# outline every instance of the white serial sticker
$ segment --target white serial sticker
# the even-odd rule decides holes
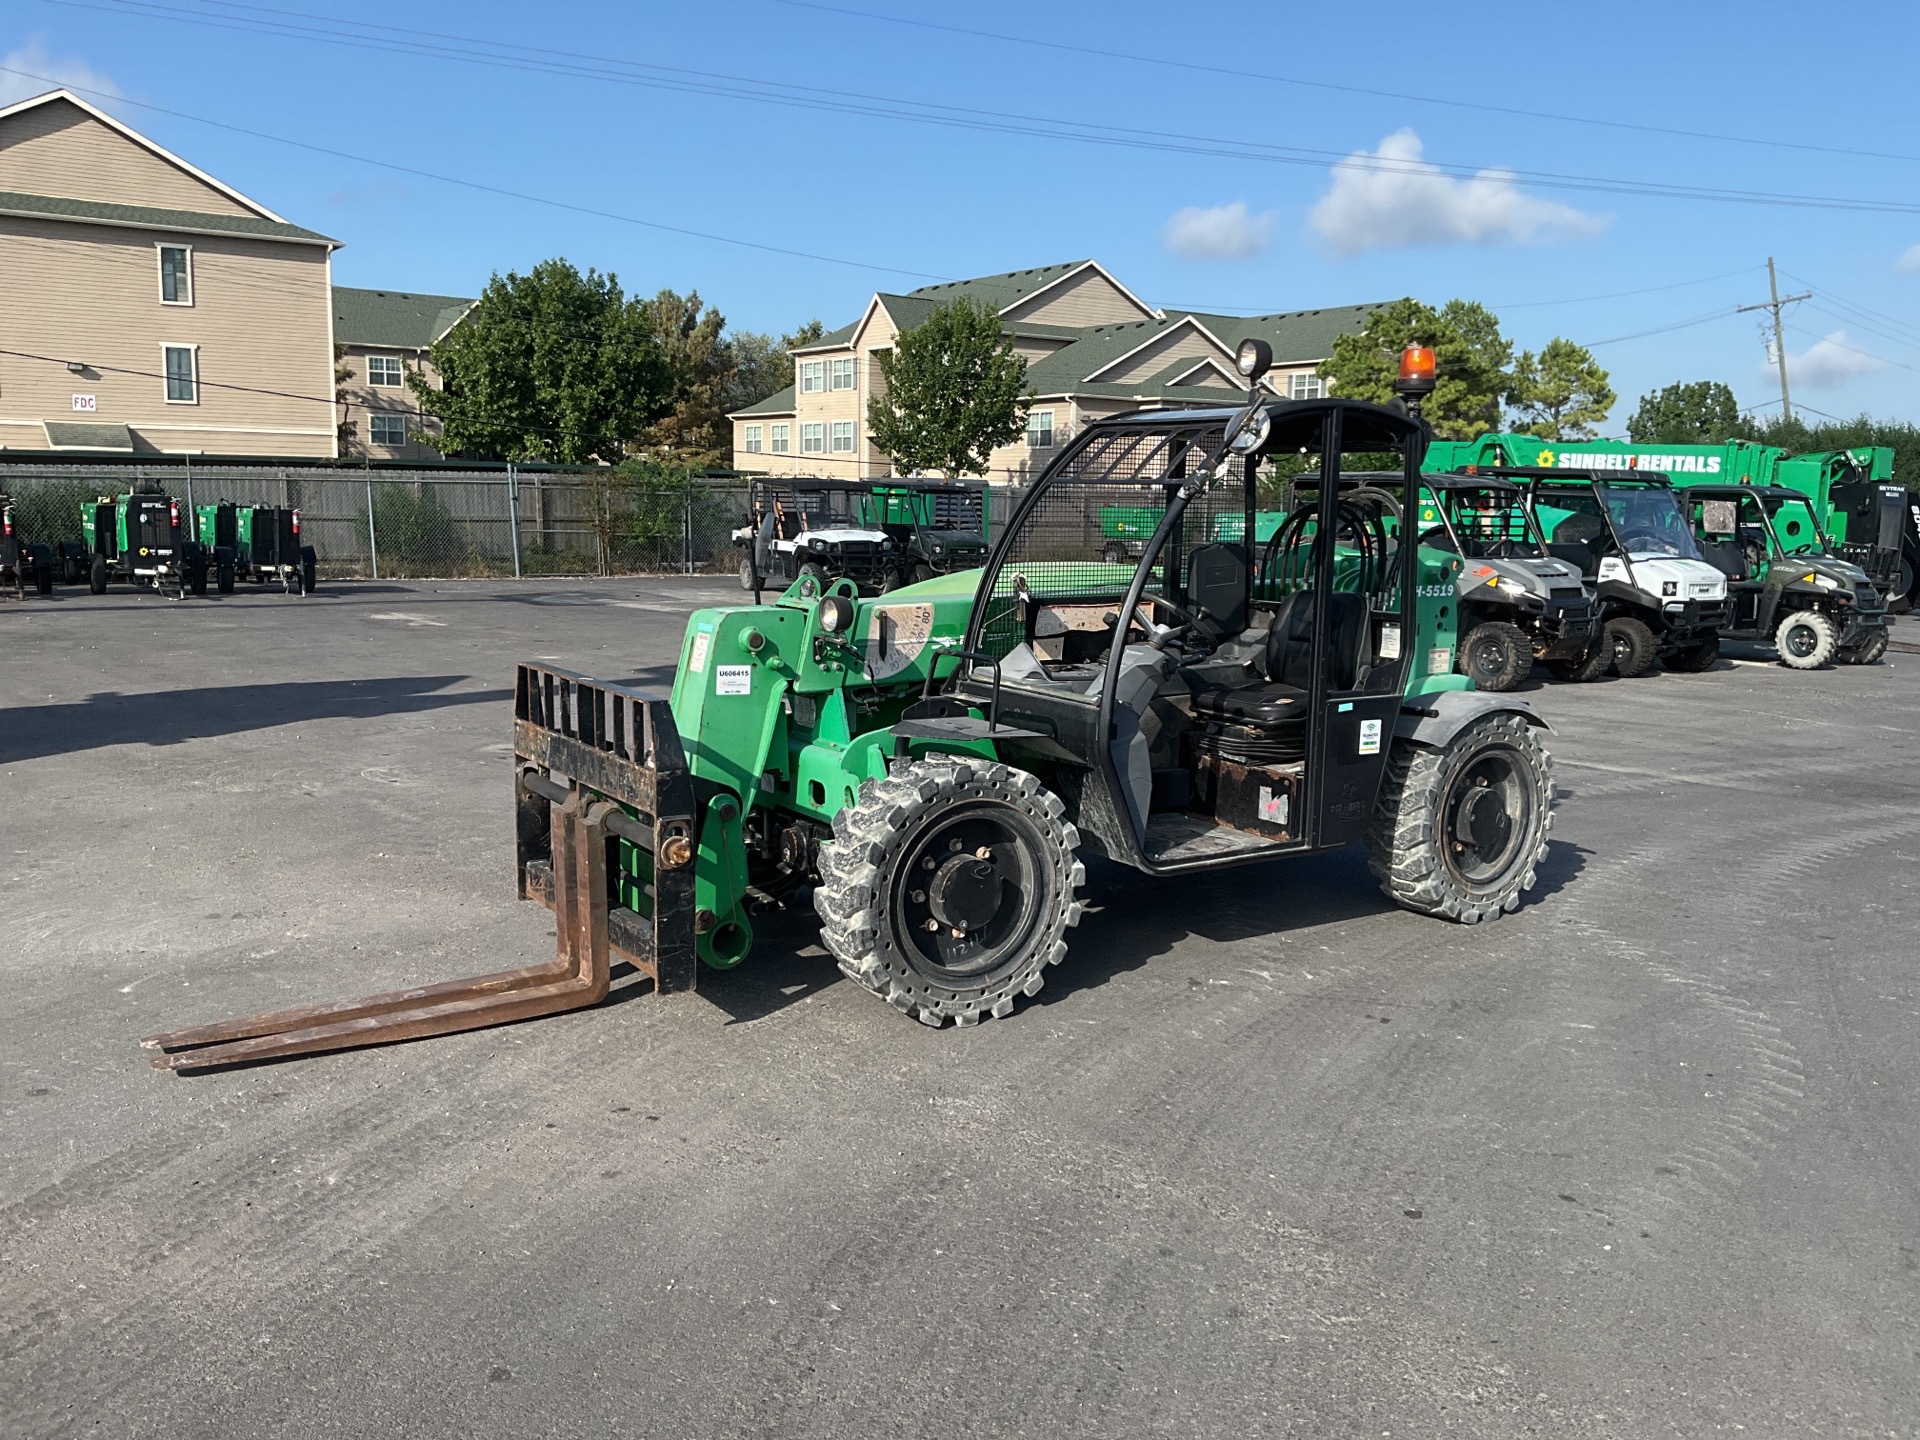
[[[1401,631],[1398,625],[1387,624],[1382,627],[1379,650],[1382,661],[1398,660],[1401,654]]]
[[[1441,674],[1450,673],[1452,666],[1452,647],[1436,647],[1429,651],[1427,670],[1428,674]]]
[[[712,631],[704,628],[695,633],[689,660],[689,670],[695,673],[703,672],[711,646]]]
[[[934,605],[922,602],[872,606],[869,611],[869,626],[865,644],[867,676],[876,680],[886,679],[908,668],[920,657],[930,639],[934,620]]]
[[[1363,720],[1360,725],[1358,754],[1371,755],[1380,753],[1382,730],[1382,721],[1378,718]]]
[[[720,696],[745,696],[751,694],[752,665],[721,665],[716,668],[716,694]]]

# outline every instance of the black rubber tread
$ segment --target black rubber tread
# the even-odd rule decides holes
[[[1466,725],[1443,749],[1396,739],[1366,841],[1370,868],[1385,895],[1403,908],[1467,924],[1488,922],[1519,908],[1524,893],[1536,884],[1538,864],[1545,858],[1552,821],[1554,786],[1551,756],[1527,720],[1511,712],[1495,712]],[[1445,867],[1438,853],[1441,821],[1439,810],[1449,779],[1475,756],[1498,744],[1518,752],[1535,788],[1536,833],[1522,844],[1514,864],[1496,885],[1469,887]]]
[[[1839,628],[1830,617],[1817,609],[1792,612],[1781,621],[1775,632],[1774,643],[1780,662],[1789,668],[1806,671],[1822,668],[1834,659],[1838,648]],[[1809,628],[1815,635],[1814,647],[1805,656],[1793,655],[1785,641],[1790,630],[1801,627]]]
[[[104,556],[95,555],[89,570],[89,586],[91,594],[98,595],[106,593],[108,581],[107,563]]]
[[[1585,657],[1577,661],[1557,659],[1546,662],[1548,671],[1556,680],[1577,683],[1594,681],[1610,673],[1612,666],[1611,642],[1603,634],[1594,640],[1592,648]]]
[[[816,562],[805,562],[798,567],[795,576],[795,583],[802,578],[810,578],[814,581],[815,594],[823,594],[832,581],[824,566]]]
[[[1840,651],[1838,657],[1843,663],[1855,665],[1870,665],[1879,663],[1886,653],[1890,640],[1889,631],[1883,627],[1871,632],[1868,638],[1858,646]]]
[[[885,780],[863,782],[857,803],[840,811],[833,823],[834,839],[821,847],[815,907],[822,920],[822,940],[845,975],[904,1013],[936,1028],[951,1020],[963,1026],[1011,1014],[1018,996],[1033,996],[1043,987],[1046,966],[1059,963],[1067,953],[1066,929],[1078,925],[1083,909],[1077,893],[1085,878],[1085,865],[1077,858],[1078,832],[1065,818],[1064,804],[1030,774],[993,761],[944,757],[898,764]],[[1021,811],[1055,842],[1054,893],[1028,953],[1000,974],[973,988],[949,988],[912,968],[893,941],[886,889],[890,869],[919,822],[958,802],[995,799]]]
[[[1603,641],[1613,652],[1612,665],[1615,673],[1622,678],[1635,678],[1645,675],[1659,657],[1659,649],[1651,628],[1635,616],[1615,616],[1605,622]]]
[[[234,594],[236,583],[235,568],[231,560],[218,562],[216,570],[216,588],[219,594]]]
[[[52,564],[44,562],[35,566],[34,571],[35,589],[40,596],[47,596],[52,594],[54,587],[54,572]]]
[[[300,592],[302,596],[312,595],[317,587],[317,555],[312,546],[302,546],[300,552],[301,561],[300,568]]]
[[[195,597],[203,597],[207,594],[208,584],[208,567],[203,560],[193,563],[189,568],[187,578],[187,588]]]
[[[1504,621],[1486,621],[1470,630],[1458,646],[1459,670],[1473,680],[1476,689],[1491,692],[1504,692],[1517,688],[1530,674],[1533,662],[1532,640],[1517,625]],[[1477,665],[1478,659],[1494,653],[1500,657],[1497,664],[1484,667]]]
[[[1664,657],[1662,664],[1667,670],[1680,673],[1703,673],[1712,669],[1720,657],[1720,640],[1716,634],[1693,645],[1685,647]]]

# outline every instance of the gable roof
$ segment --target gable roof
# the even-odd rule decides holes
[[[168,164],[184,172],[264,219],[282,225],[290,223],[268,208],[174,154],[64,87],[0,108],[0,121],[53,103],[67,103]]]
[[[790,415],[796,413],[795,396],[795,387],[790,385],[772,395],[734,412],[730,412],[729,416]]]
[[[338,247],[341,242],[282,221],[240,216],[184,211],[0,192],[0,214],[29,218],[75,221],[82,223],[121,225],[183,233],[238,235]]]
[[[963,296],[980,300],[999,312],[1057,282],[1091,262],[1082,259],[999,274],[925,286],[909,292],[909,298],[925,300],[931,304],[942,304]]]
[[[1342,335],[1360,333],[1370,315],[1389,302],[1368,303],[1247,317],[1229,316],[1197,311],[1167,311],[1169,317],[1191,316],[1222,340],[1231,352],[1247,336],[1263,337],[1273,346],[1275,364],[1299,364],[1330,359],[1335,339]]]
[[[335,343],[423,350],[445,335],[477,302],[471,298],[336,286],[332,288]]]

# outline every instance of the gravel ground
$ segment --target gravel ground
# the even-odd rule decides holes
[[[806,915],[775,917],[750,962],[685,997],[638,996],[520,1027],[203,1077],[156,1074],[134,1041],[155,1029],[537,961],[551,953],[551,917],[513,899],[508,686],[518,657],[665,688],[687,608],[738,597],[730,585],[668,581],[340,586],[304,601],[262,592],[181,604],[127,595],[0,603],[0,918],[0,1434],[396,1436],[1909,1436],[1920,1430],[1920,1048],[1915,1047],[1920,655],[1805,676],[1748,649],[1710,674],[1540,689],[1563,787],[1551,858],[1531,904],[1491,928],[1463,929],[1389,909],[1355,851],[1175,883],[1099,867],[1074,952],[1036,1003],[974,1030],[929,1032],[840,980]]]

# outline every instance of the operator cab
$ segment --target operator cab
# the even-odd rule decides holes
[[[1423,422],[1397,409],[1343,400],[1266,400],[1243,407],[1129,415],[1091,424],[1028,492],[987,561],[965,643],[967,666],[947,699],[985,708],[1036,760],[1051,761],[1046,782],[1066,799],[1084,838],[1106,853],[1150,871],[1173,871],[1292,849],[1345,845],[1364,833],[1385,762],[1415,637],[1408,633],[1415,567],[1402,527],[1427,435]],[[1155,524],[1138,558],[1116,557],[1102,518],[1115,510],[1150,511]],[[1359,473],[1384,451],[1402,458],[1400,471]],[[1262,495],[1287,497],[1282,512],[1260,509]]]

